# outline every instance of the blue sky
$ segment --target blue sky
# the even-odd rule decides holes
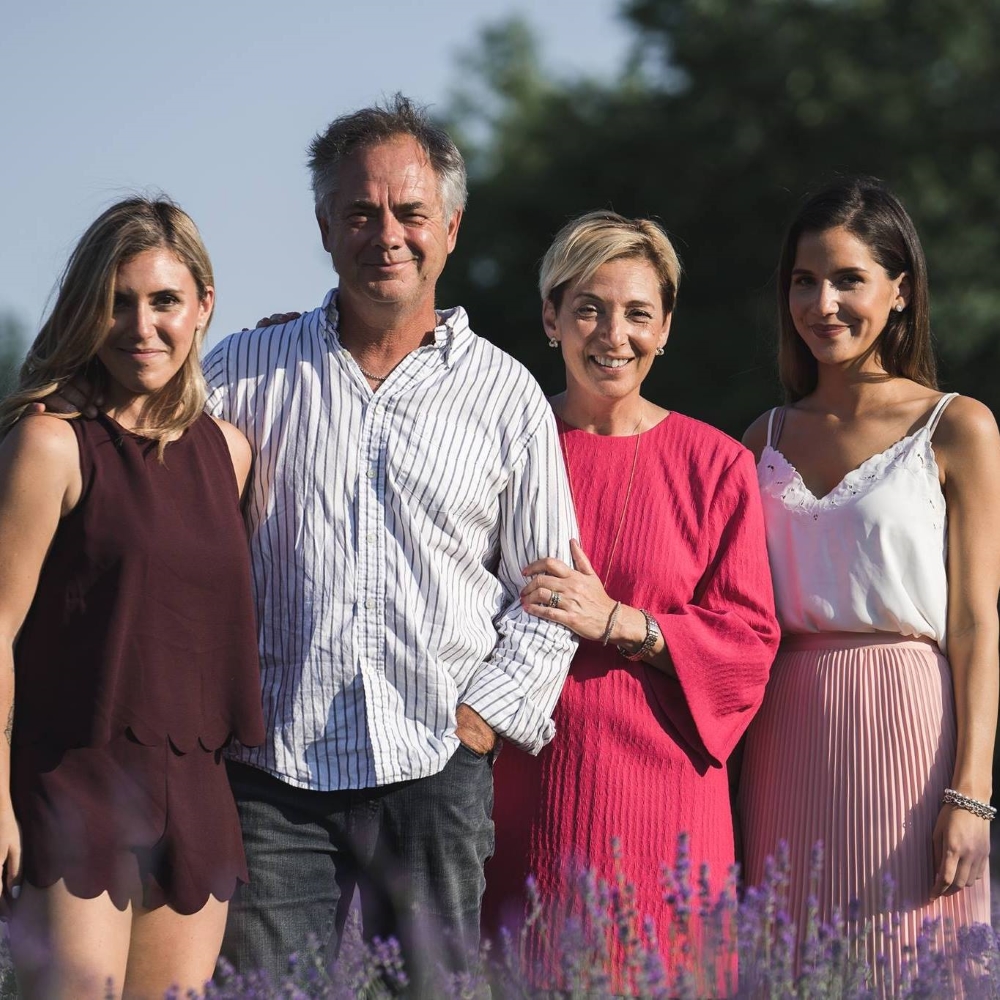
[[[630,37],[617,16],[618,0],[407,0],[360,3],[311,0],[229,3],[187,0],[156,4],[119,0],[41,0],[7,5],[0,26],[0,133],[4,140],[0,176],[0,311],[14,312],[35,332],[68,252],[87,225],[106,206],[129,193],[165,191],[189,211],[201,229],[216,268],[217,306],[210,341],[280,308],[312,308],[335,279],[315,230],[304,150],[312,135],[335,116],[400,89],[423,102],[441,105],[461,82],[454,55],[474,46],[481,27],[516,13],[525,16],[540,35],[544,63],[555,75],[612,75],[626,59]]]

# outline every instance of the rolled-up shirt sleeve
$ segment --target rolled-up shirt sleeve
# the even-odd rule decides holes
[[[510,604],[495,620],[498,637],[496,647],[472,677],[460,700],[478,713],[499,735],[534,755],[554,737],[555,729],[551,716],[577,645],[576,636],[563,626],[529,615],[522,607],[518,595],[525,582],[523,567],[542,557],[554,557],[571,564],[569,540],[579,535],[552,412],[546,412],[529,438],[522,456],[501,497],[500,558],[497,573]]]

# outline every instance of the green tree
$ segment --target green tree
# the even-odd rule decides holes
[[[0,396],[6,394],[11,388],[24,357],[26,334],[25,325],[11,312],[0,313]]]
[[[557,229],[572,215],[597,207],[659,218],[674,238],[686,267],[670,344],[649,380],[651,397],[737,433],[778,395],[773,366],[773,273],[783,228],[805,190],[837,172],[864,172],[882,177],[902,195],[922,235],[930,264],[934,326],[948,384],[1000,406],[1000,390],[982,372],[1000,359],[994,317],[1000,314],[1000,289],[993,274],[1000,255],[1000,62],[993,57],[1000,39],[1000,0],[629,0],[623,13],[636,34],[632,61],[612,83],[549,80],[540,68],[534,38],[517,20],[489,29],[464,65],[478,74],[453,107],[450,121],[471,154],[470,210],[460,235],[461,255],[445,273],[441,298],[468,306],[475,328],[525,361],[551,392],[561,385],[561,364],[543,345],[535,286],[537,263]]]

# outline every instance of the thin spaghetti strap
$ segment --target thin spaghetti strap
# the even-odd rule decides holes
[[[772,428],[775,414],[779,408],[775,407],[770,410],[767,425],[767,432],[766,447],[773,447],[772,442]]]
[[[935,405],[925,425],[927,429],[929,437],[932,437],[942,414],[944,410],[951,401],[960,394],[956,392],[944,394]]]
[[[787,406],[782,406],[777,409],[777,420],[774,428],[773,437],[772,448],[776,450],[780,440],[787,412]]]

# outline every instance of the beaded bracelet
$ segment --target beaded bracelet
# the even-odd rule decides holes
[[[976,816],[987,821],[991,821],[996,817],[997,809],[989,804],[967,796],[951,788],[946,788],[943,793],[942,804],[949,804],[972,813]]]
[[[610,639],[611,634],[619,614],[621,606],[621,601],[618,601],[610,613],[607,624],[601,639],[602,645],[606,646]]]

